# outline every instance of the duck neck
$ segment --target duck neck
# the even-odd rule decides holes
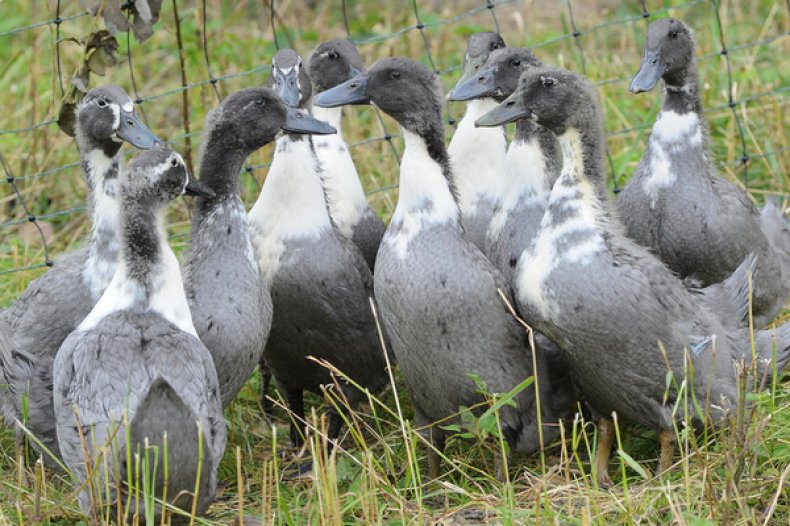
[[[284,135],[277,140],[273,160],[260,195],[250,212],[250,219],[256,226],[259,233],[269,233],[281,238],[298,237],[313,237],[332,226],[320,177],[320,167],[310,137],[295,135]]]
[[[562,165],[562,151],[556,136],[546,128],[529,119],[522,119],[517,121],[515,135],[508,151],[509,164],[513,168],[517,168],[517,173],[525,176],[513,182],[520,182],[537,194],[550,191],[558,175]],[[511,173],[511,179],[514,179],[515,173]]]
[[[679,114],[683,114],[693,112],[698,115],[702,115],[702,108],[699,93],[696,59],[692,58],[689,64],[679,72],[672,74],[666,74],[664,77],[665,84],[662,111],[671,111]]]
[[[197,197],[196,202],[196,208],[199,216],[214,209],[216,205],[238,196],[240,192],[240,174],[245,160],[252,152],[241,149],[236,145],[230,144],[228,140],[219,133],[209,132],[201,159],[199,175],[200,181],[211,189],[216,194],[212,197]]]
[[[458,203],[448,156],[441,133],[432,128],[430,132],[419,134],[402,127],[405,144],[405,148],[400,168],[400,188],[398,204],[393,219],[417,213],[436,221],[458,223]]]
[[[120,168],[118,152],[121,145],[113,142],[106,147],[99,147],[82,150],[82,165],[91,191],[89,199],[92,220],[91,239],[88,258],[83,271],[83,279],[95,302],[99,298],[113,277],[117,262],[119,247],[117,235],[120,217],[120,208],[118,200]]]
[[[80,325],[80,330],[87,330],[96,326],[105,317],[117,311],[129,311],[137,313],[155,312],[183,331],[196,336],[195,331],[186,297],[177,259],[167,242],[164,224],[166,206],[153,206],[140,200],[138,196],[124,196],[120,230],[121,253],[116,271],[111,282],[91,312]]]
[[[342,117],[342,107],[327,108],[316,106],[311,107],[311,114],[316,118],[329,124],[337,130],[337,133],[332,135],[336,137],[342,137],[342,129],[341,125]]]
[[[458,192],[460,209],[465,213],[472,212],[479,199],[486,197],[496,199],[502,182],[501,173],[504,167],[504,160],[507,147],[506,131],[504,127],[488,128],[474,126],[474,122],[497,106],[497,102],[491,98],[472,100],[467,105],[467,110],[452,138],[448,151],[453,163],[454,177]]]

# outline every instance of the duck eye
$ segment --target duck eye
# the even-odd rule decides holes
[[[401,73],[400,72],[396,70],[397,71],[393,71],[390,73],[390,77],[395,80],[399,79],[401,77]]]
[[[553,77],[540,76],[541,82],[544,87],[549,87],[554,85],[556,81]]]
[[[522,64],[521,63],[520,59],[514,59],[511,61],[511,65],[514,67],[518,67]]]
[[[176,158],[172,158],[170,162],[170,165],[173,167],[177,167],[178,165],[179,164],[177,159]]]
[[[669,33],[669,37],[672,39],[677,39],[679,34],[678,33],[678,32],[673,30]]]
[[[106,100],[102,99],[98,99],[97,104],[100,107],[106,107],[108,104]]]
[[[262,99],[256,99],[254,103],[259,106],[263,106],[264,104],[264,100]]]
[[[327,53],[327,57],[332,60],[334,60],[338,58],[338,54],[334,51],[330,51]]]

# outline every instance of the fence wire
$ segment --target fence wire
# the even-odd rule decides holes
[[[712,30],[719,48],[699,50],[698,60],[701,65],[718,57],[726,73],[726,102],[706,107],[705,113],[717,115],[724,110],[731,113],[738,138],[738,155],[719,164],[734,167],[746,186],[750,184],[749,166],[754,160],[775,158],[785,155],[790,147],[785,145],[755,152],[749,150],[748,129],[744,122],[746,105],[777,96],[785,97],[790,88],[785,78],[783,85],[755,93],[738,94],[731,58],[734,54],[762,48],[788,37],[787,23],[778,25],[786,30],[769,34],[760,33],[759,38],[727,47],[726,4],[719,0],[693,0],[669,5],[665,2],[640,0],[637,12],[621,15],[616,14],[597,24],[586,26],[577,11],[586,4],[578,0],[565,0],[565,12],[558,14],[558,34],[539,42],[524,42],[525,35],[504,34],[508,46],[528,46],[542,56],[546,48],[569,42],[576,54],[575,63],[563,65],[587,75],[588,67],[585,45],[594,34],[604,31],[614,34],[625,29],[642,35],[638,42],[643,42],[646,27],[652,19],[670,14],[681,19],[693,9],[709,5]],[[212,61],[212,47],[219,44],[210,40],[210,22],[223,23],[209,19],[206,0],[200,0],[196,8],[191,2],[164,2],[162,17],[154,30],[173,33],[179,59],[180,85],[143,94],[138,83],[135,52],[143,46],[127,35],[118,34],[125,42],[129,85],[144,122],[148,124],[152,103],[179,94],[182,133],[170,138],[170,143],[184,142],[182,153],[192,166],[192,140],[199,137],[201,132],[192,131],[189,92],[210,85],[217,103],[222,100],[222,85],[232,79],[251,77],[249,85],[260,84],[261,76],[269,71],[269,57],[262,57],[259,65],[237,72],[219,72]],[[444,26],[462,23],[488,12],[475,26],[502,33],[501,22],[506,11],[511,18],[521,2],[517,0],[486,0],[443,18],[435,15],[444,3],[433,0],[409,0],[401,6],[413,13],[413,23],[393,28],[386,35],[367,27],[359,35],[353,30],[365,21],[354,19],[354,8],[358,2],[332,0],[330,8],[339,10],[345,35],[362,50],[369,46],[393,45],[416,32],[424,52],[423,61],[449,85],[460,71],[463,52],[458,52],[453,65],[441,68],[437,59],[435,32]],[[31,172],[24,161],[16,176],[6,160],[7,147],[0,144],[0,160],[5,176],[0,185],[7,187],[6,208],[12,210],[11,218],[0,222],[0,240],[7,239],[2,230],[25,223],[33,224],[43,256],[39,262],[0,269],[0,275],[28,271],[53,265],[46,236],[40,222],[86,212],[85,203],[73,203],[59,208],[57,204],[37,215],[26,200],[22,185],[44,184],[80,167],[80,162],[70,162]],[[75,12],[64,16],[58,0],[50,16],[40,21],[0,31],[0,43],[23,34],[48,29],[54,33],[53,65],[55,80],[51,87],[63,97],[64,81],[68,82],[62,61],[63,33],[79,34],[87,17],[95,27],[98,22],[87,12]],[[262,6],[268,17],[260,23],[269,25],[276,50],[285,44],[298,47],[274,0],[263,0]],[[393,132],[377,108],[372,109],[380,134],[349,143],[351,150],[385,142],[395,164],[401,161],[394,139],[401,135]],[[0,138],[40,132],[57,126],[57,104],[51,104],[49,117],[27,125],[0,129]],[[185,41],[195,40],[207,77],[197,80],[187,78]],[[652,126],[652,111],[641,124],[608,131],[609,138],[643,133]],[[248,161],[243,170],[258,189],[267,164]],[[590,78],[598,88],[628,82],[632,70],[612,78]],[[607,147],[607,158],[614,192],[618,192],[621,173],[617,172],[611,153]],[[196,35],[182,33],[182,19],[197,16],[199,29]],[[367,190],[369,195],[396,189],[398,184],[388,184]],[[448,104],[447,123],[454,127],[457,121]],[[769,15],[787,17],[790,6],[789,0],[784,7],[774,6],[785,13]],[[781,98],[778,104],[783,107],[788,99]],[[164,11],[169,8],[173,24]],[[637,56],[642,50],[631,50]],[[545,62],[552,63],[547,54]]]

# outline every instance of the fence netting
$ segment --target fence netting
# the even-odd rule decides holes
[[[146,124],[196,166],[204,115],[226,95],[243,87],[263,84],[268,76],[270,60],[277,48],[293,47],[306,59],[320,40],[351,37],[368,65],[384,56],[405,55],[422,61],[440,75],[447,90],[458,80],[468,34],[489,29],[500,32],[509,46],[530,47],[543,60],[586,74],[599,90],[607,122],[609,182],[614,193],[627,181],[642,153],[660,102],[660,89],[637,97],[626,92],[627,83],[638,68],[647,25],[656,18],[672,16],[683,20],[695,29],[702,94],[717,165],[723,174],[739,179],[759,199],[772,194],[785,198],[790,190],[787,176],[790,154],[785,121],[790,83],[790,2],[702,0],[674,1],[491,0],[477,1],[402,0],[391,2],[336,0],[223,2],[219,0],[163,1],[151,37],[139,43],[133,32],[116,32],[105,61],[86,78],[90,88],[109,81],[121,85],[134,98]],[[80,243],[89,227],[85,201],[86,190],[74,141],[57,126],[62,103],[86,77],[84,61],[88,40],[107,27],[107,21],[87,10],[85,2],[6,2],[0,28],[0,55],[7,64],[1,69],[0,162],[5,177],[0,182],[0,202],[2,206],[0,275],[26,273],[2,291],[1,303],[10,302],[40,270],[53,264],[55,253]],[[395,206],[399,157],[403,146],[397,125],[373,107],[348,111],[344,131],[365,187],[376,210],[386,217]],[[254,202],[271,158],[270,147],[250,157],[243,172],[245,202]],[[174,245],[184,244],[188,235],[188,208],[181,202],[171,216]],[[462,103],[447,104],[448,137],[464,110]],[[122,14],[131,15],[135,2],[118,2]]]

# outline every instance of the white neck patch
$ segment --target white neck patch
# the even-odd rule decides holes
[[[331,216],[339,232],[347,238],[352,238],[354,228],[358,223],[367,207],[367,200],[356,169],[348,147],[340,134],[341,124],[342,108],[324,108],[314,107],[312,111],[314,116],[329,123],[338,130],[338,134],[318,136],[313,137],[314,145],[318,159],[322,168],[321,178]]]
[[[501,193],[496,210],[491,220],[487,234],[490,240],[495,238],[502,230],[511,212],[518,207],[540,206],[545,208],[548,201],[549,191],[545,158],[537,138],[533,138],[528,141],[514,141],[510,146],[506,154],[505,169]]]
[[[521,301],[530,305],[546,319],[559,315],[559,309],[544,286],[552,271],[559,266],[569,264],[583,267],[591,263],[595,255],[603,251],[606,247],[597,227],[597,218],[601,212],[593,185],[583,176],[584,168],[582,145],[580,135],[576,129],[571,128],[559,138],[563,153],[564,163],[562,173],[551,190],[548,207],[543,217],[539,231],[531,246],[522,253],[516,271],[516,291]],[[561,222],[556,222],[552,209],[574,208],[577,213]],[[587,233],[573,244],[568,244],[567,235]],[[564,248],[560,247],[561,242],[565,243]]]
[[[100,150],[93,150],[86,155],[88,170],[88,175],[91,181],[92,222],[91,245],[89,256],[82,273],[83,281],[90,291],[94,300],[98,300],[112,279],[116,271],[119,247],[118,236],[120,217],[120,206],[117,199],[118,191],[118,183],[123,174],[119,173],[114,180],[106,180],[107,174],[113,169],[113,159],[107,156]],[[119,162],[119,172],[121,167]]]
[[[395,236],[385,235],[384,241],[394,248],[397,255],[402,259],[406,257],[409,242],[417,236],[424,226],[447,223],[457,223],[459,219],[459,212],[440,165],[429,154],[424,140],[419,136],[403,128],[405,148],[400,167],[399,199],[391,221],[401,223],[401,230]]]
[[[471,101],[467,105],[467,109],[454,134],[448,149],[453,168],[455,185],[459,195],[459,209],[464,216],[474,215],[479,201],[485,197],[494,202],[500,195],[505,169],[505,158],[507,147],[507,138],[502,127],[489,128],[485,127],[475,128],[474,121],[496,107],[497,102],[489,98]]]
[[[648,148],[650,152],[650,161],[647,167],[648,175],[642,183],[643,192],[650,198],[650,207],[654,208],[662,189],[672,186],[677,181],[677,173],[672,168],[672,156],[687,150],[702,147],[702,128],[698,115],[693,112],[679,114],[673,111],[664,111],[659,114],[650,137]]]
[[[257,253],[261,274],[269,280],[279,268],[279,261],[284,249],[284,242],[289,239],[316,238],[332,228],[318,172],[319,165],[306,139],[294,141],[286,135],[278,139],[272,163],[258,199],[249,213],[250,225],[253,233],[252,240]]]

